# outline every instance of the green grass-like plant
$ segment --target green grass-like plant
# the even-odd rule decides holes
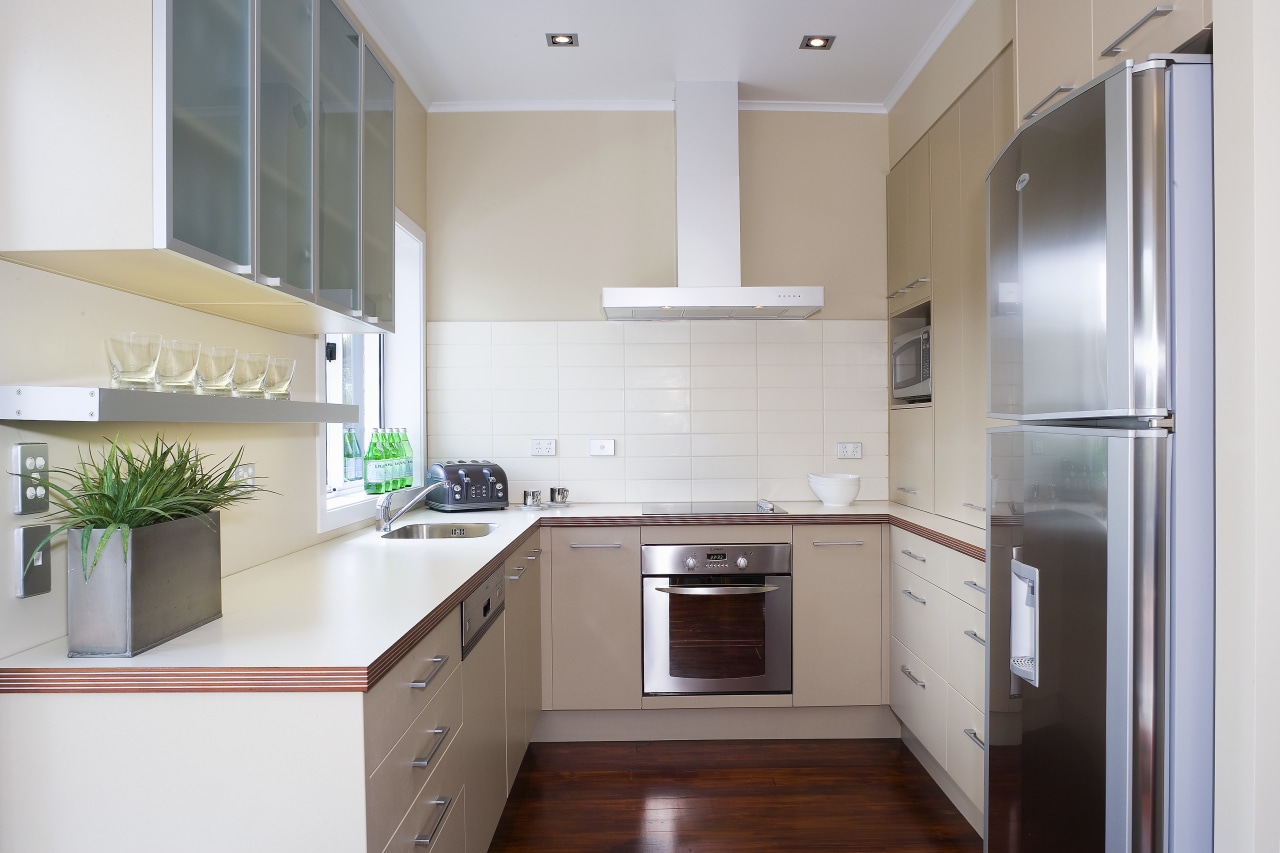
[[[113,535],[120,533],[124,555],[127,560],[130,530],[176,519],[198,516],[248,500],[264,489],[232,478],[234,469],[240,464],[245,448],[207,468],[208,454],[201,454],[189,441],[167,442],[158,434],[152,443],[138,451],[116,438],[96,456],[91,448],[87,460],[82,453],[78,466],[51,469],[49,473],[71,480],[69,487],[42,480],[50,494],[50,501],[58,509],[49,518],[59,525],[41,542],[36,551],[66,530],[80,530],[81,569],[87,583]],[[95,528],[105,531],[91,560],[89,552],[91,533]]]

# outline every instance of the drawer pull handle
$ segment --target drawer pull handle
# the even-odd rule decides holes
[[[1022,117],[1024,121],[1029,120],[1038,114],[1041,108],[1058,95],[1062,93],[1072,91],[1074,87],[1069,85],[1058,85],[1026,113]]]
[[[962,731],[968,738],[981,749],[985,750],[985,744],[981,738],[977,734],[975,729],[967,728]]]
[[[448,656],[434,656],[429,660],[437,665],[421,680],[411,682],[410,687],[416,689],[425,689],[435,677],[443,670],[449,659]]]
[[[530,549],[530,553],[536,555],[536,554],[540,554],[542,549],[538,548],[533,548],[535,549]]]
[[[927,600],[924,598],[916,596],[913,592],[907,589],[902,589],[901,593],[913,601],[923,605],[927,604]]]
[[[986,512],[987,507],[981,506],[967,502],[962,503],[963,507],[982,512]]]
[[[986,641],[974,631],[971,629],[967,629],[962,633],[984,647],[987,645]]]
[[[619,549],[622,547],[621,543],[607,544],[587,544],[571,543],[569,547],[572,549]]]
[[[508,575],[507,579],[511,581],[519,581],[524,573],[527,571],[528,566],[520,566],[514,575]]]
[[[927,562],[927,558],[915,554],[909,550],[905,549],[900,552],[904,555],[912,559],[922,562]]]
[[[897,487],[897,491],[909,494],[917,494],[919,489],[901,486]]]
[[[860,546],[864,544],[864,542],[860,540],[856,541],[816,541],[812,543],[814,547],[841,546]]]
[[[985,587],[973,580],[966,580],[962,583],[968,587],[973,589],[985,595],[987,591]]]
[[[437,814],[429,831],[415,837],[414,846],[430,846],[434,841],[452,802],[452,797],[441,797],[430,802],[438,806]]]
[[[922,689],[926,689],[926,685],[924,681],[917,678],[905,664],[900,666],[900,671],[914,684]]]
[[[1173,6],[1155,6],[1133,25],[1108,46],[1101,51],[1100,57],[1112,57],[1117,55],[1122,51],[1121,44],[1137,31],[1154,18],[1166,16],[1173,11]]]
[[[426,768],[431,762],[447,738],[451,728],[447,726],[443,726],[428,731],[438,736],[428,751],[425,756],[415,758],[412,762],[413,768]]]
[[[532,555],[525,558],[528,561],[535,561],[539,558],[538,557],[537,555]]]

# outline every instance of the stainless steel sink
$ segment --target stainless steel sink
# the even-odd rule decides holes
[[[490,523],[417,523],[403,526],[381,535],[387,539],[452,539],[475,538],[486,536],[498,529],[499,525]]]

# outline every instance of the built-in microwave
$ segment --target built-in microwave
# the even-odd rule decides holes
[[[930,326],[926,326],[893,338],[891,350],[892,394],[895,399],[904,402],[927,402],[931,397]]]

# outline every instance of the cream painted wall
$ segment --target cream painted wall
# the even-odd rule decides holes
[[[1014,0],[977,0],[889,112],[888,133],[889,163],[896,163],[927,131],[932,125],[1014,38]]]
[[[862,114],[747,111],[739,113],[743,284],[749,286],[788,285],[824,285],[825,305],[817,319],[876,319],[885,317],[886,244],[885,181],[888,170],[887,116]]]
[[[600,289],[605,286],[671,286],[675,284],[674,113],[665,112],[430,113],[428,117],[428,319],[432,321],[601,320]],[[824,319],[876,319],[885,317],[884,177],[887,172],[884,115],[743,112],[740,116],[743,258],[744,284],[807,284],[827,286],[828,307],[819,316]]]
[[[1214,0],[1217,337],[1217,644],[1215,850],[1236,853],[1275,853],[1280,847],[1280,732],[1275,715],[1280,703],[1280,622],[1273,613],[1280,591],[1274,524],[1280,516],[1280,448],[1275,439],[1275,425],[1280,422],[1280,402],[1272,368],[1280,362],[1280,341],[1269,322],[1280,315],[1280,288],[1274,254],[1275,237],[1280,231],[1280,165],[1275,156],[1275,141],[1280,134],[1280,83],[1270,66],[1270,52],[1280,38],[1280,5],[1271,0]]]

